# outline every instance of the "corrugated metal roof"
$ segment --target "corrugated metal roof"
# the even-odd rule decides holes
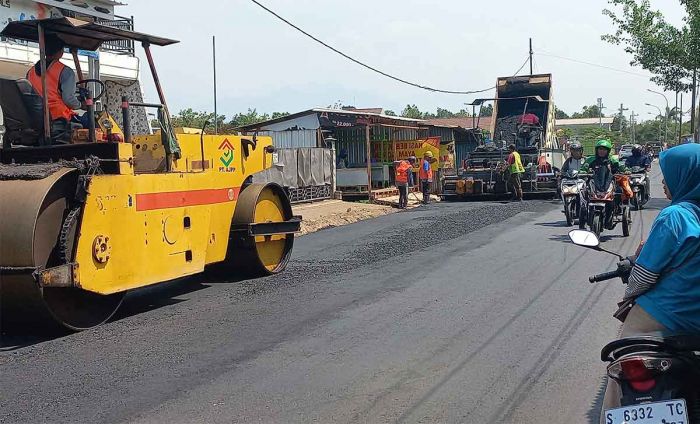
[[[574,118],[570,119],[556,119],[556,126],[566,126],[589,125],[599,125],[601,121],[599,118]],[[614,122],[614,117],[602,117],[602,123],[608,125]]]
[[[366,112],[362,109],[350,110],[319,108],[315,108],[295,113],[282,117],[239,127],[243,131],[251,131],[267,127],[271,125],[289,121],[305,116],[313,114],[326,114],[349,115],[380,118],[381,121],[397,123],[401,125],[423,126],[431,126],[471,128],[471,118],[467,118],[470,123],[466,126],[453,124],[449,122],[445,122],[441,119],[424,120],[397,116],[390,116],[382,114]],[[490,118],[482,118],[479,127],[487,129],[490,124]],[[371,124],[378,124],[376,121]]]
[[[430,119],[424,122],[429,125],[439,126],[454,127],[458,127],[468,129],[474,128],[474,121],[472,117],[461,117],[459,118],[440,118]],[[489,130],[491,126],[491,116],[487,117],[482,117],[476,119],[478,127],[482,129]]]

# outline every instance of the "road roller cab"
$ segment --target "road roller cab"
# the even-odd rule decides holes
[[[0,80],[0,102],[7,129],[0,152],[0,271],[1,324],[32,321],[45,325],[44,317],[72,329],[84,329],[103,323],[114,313],[129,290],[192,275],[211,267],[226,276],[271,274],[283,271],[289,259],[295,234],[301,221],[293,215],[285,190],[278,185],[252,183],[254,175],[272,166],[274,150],[270,137],[245,137],[234,135],[174,134],[167,105],[150,50],[151,45],[166,46],[176,41],[67,18],[11,22],[0,35],[40,43],[41,62],[45,62],[44,38],[49,35],[61,38],[69,49],[96,50],[104,41],[129,40],[142,42],[158,94],[159,103],[138,103],[122,98],[122,129],[111,116],[88,110],[90,123],[87,129],[65,128],[59,138],[49,117],[46,99],[39,98],[42,106],[39,116],[30,109],[37,100],[24,97],[21,82]],[[157,112],[160,129],[153,134],[136,134],[131,132],[130,113],[134,108],[151,108]]]

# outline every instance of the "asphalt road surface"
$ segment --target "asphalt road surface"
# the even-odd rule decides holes
[[[300,237],[287,273],[271,278],[241,281],[209,281],[200,276],[131,293],[117,319],[97,329],[58,337],[4,332],[0,357],[0,422],[153,423],[307,423],[385,423],[496,423],[589,422],[597,417],[605,368],[599,360],[600,347],[615,337],[620,327],[611,316],[624,289],[619,281],[590,285],[587,276],[612,269],[616,258],[570,244],[559,202],[527,201],[522,204],[484,203],[442,203]],[[635,221],[632,237],[622,238],[620,228],[606,233],[605,247],[628,255],[636,249],[643,227],[646,232],[665,200],[654,199]],[[661,181],[655,164],[656,184]]]

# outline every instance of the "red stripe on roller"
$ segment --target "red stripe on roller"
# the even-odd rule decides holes
[[[233,188],[213,189],[195,190],[171,192],[136,194],[136,211],[142,211],[182,207],[204,205],[229,202],[237,199],[240,192],[240,187],[231,187]]]

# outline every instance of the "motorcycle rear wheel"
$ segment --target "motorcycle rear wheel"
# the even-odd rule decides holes
[[[591,229],[596,235],[599,239],[603,229],[603,223],[601,215],[596,213],[592,218]]]
[[[640,192],[635,192],[633,198],[631,199],[631,203],[635,206],[636,210],[641,210],[643,207],[642,194],[641,196]]]
[[[623,236],[627,238],[630,234],[631,226],[631,212],[629,208],[623,208],[622,217],[622,226]]]

